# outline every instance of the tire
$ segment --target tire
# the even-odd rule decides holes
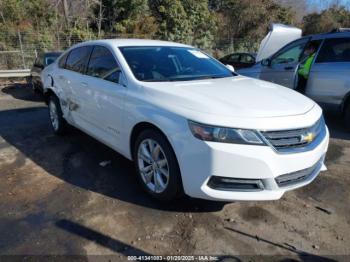
[[[26,81],[30,88],[34,91],[35,91],[35,87],[32,76],[28,76],[27,78],[26,76]]]
[[[346,129],[350,131],[350,101],[349,101],[346,106],[344,112],[344,124],[346,128]]]
[[[138,178],[139,181],[144,190],[153,197],[162,201],[170,201],[178,198],[183,195],[183,190],[180,171],[175,154],[170,144],[164,135],[158,131],[153,129],[147,129],[140,133],[136,140],[135,146],[133,152],[133,157]],[[145,157],[146,154],[147,148],[149,156]],[[149,172],[141,172],[142,169]],[[153,146],[153,151],[149,149]]]
[[[51,126],[55,134],[59,135],[63,135],[67,130],[67,124],[64,118],[63,119],[63,115],[59,100],[55,95],[51,95],[49,98],[48,104],[49,112],[49,117]]]

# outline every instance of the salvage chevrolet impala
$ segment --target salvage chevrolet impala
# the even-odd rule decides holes
[[[272,200],[281,198],[286,191],[303,186],[311,182],[325,168],[324,161],[328,145],[329,135],[320,107],[310,99],[294,91],[275,84],[240,76],[203,52],[193,47],[177,43],[147,40],[121,39],[90,41],[73,46],[41,73],[53,131],[57,134],[64,134],[68,125],[75,126],[113,149],[134,162],[141,186],[154,197],[163,200],[171,200],[185,193],[192,197],[216,200]]]

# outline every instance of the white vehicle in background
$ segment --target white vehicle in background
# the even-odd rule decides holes
[[[222,64],[194,47],[176,43],[150,40],[94,40],[70,47],[55,63],[45,69],[42,74],[52,128],[58,135],[65,131],[67,123],[81,129],[134,162],[141,185],[150,195],[163,200],[171,200],[184,193],[192,197],[216,200],[268,200],[279,199],[285,192],[308,184],[325,168],[324,161],[328,145],[329,133],[323,119],[321,108],[311,100],[292,90],[274,84],[237,75]]]

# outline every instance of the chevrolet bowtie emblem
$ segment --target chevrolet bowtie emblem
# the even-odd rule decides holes
[[[300,142],[305,143],[310,143],[314,140],[315,136],[315,134],[311,132],[301,135],[300,140]]]

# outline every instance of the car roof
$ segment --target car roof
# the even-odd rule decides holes
[[[102,44],[117,47],[138,46],[163,46],[184,47],[191,47],[192,49],[192,46],[174,42],[157,40],[136,39],[104,39],[102,40],[95,40],[83,42],[79,44],[75,45],[75,47],[89,45],[93,45]]]
[[[55,51],[53,52],[48,52],[42,53],[46,56],[55,55],[60,55],[63,53],[59,51]]]
[[[317,34],[307,36],[303,36],[307,38],[311,37],[312,40],[318,40],[330,38],[337,38],[346,37],[350,37],[350,31],[345,31],[341,32],[332,32]]]

